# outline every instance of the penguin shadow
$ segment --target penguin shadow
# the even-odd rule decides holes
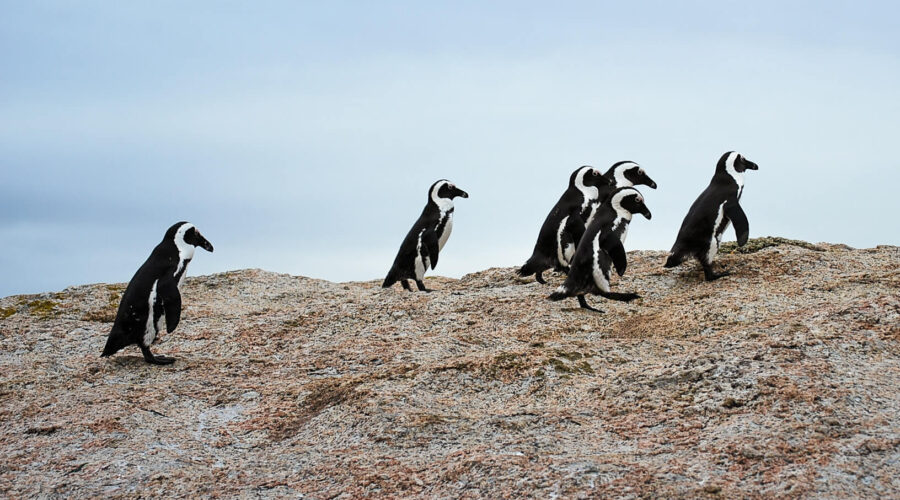
[[[167,365],[151,365],[140,355],[119,355],[110,358],[108,361],[104,360],[110,366],[115,370],[122,369],[132,370],[136,368],[146,367],[154,370],[167,369],[182,370],[187,368],[188,363],[184,360],[179,358],[173,364]]]
[[[728,274],[712,281],[706,281],[702,266],[696,263],[689,266],[683,264],[678,271],[666,273],[666,269],[659,270],[658,275],[664,275],[668,274],[674,277],[675,281],[684,285],[694,285],[700,283],[716,284],[720,282],[726,282],[738,279],[745,279],[749,277],[746,272],[745,265],[736,261],[719,264],[715,269],[719,272],[726,272]]]
[[[551,271],[544,273],[543,277],[546,283],[541,283],[532,276],[521,277],[514,273],[512,278],[516,284],[525,286],[530,285],[536,285],[536,288],[548,288],[548,293],[559,286],[563,284],[567,276],[565,273]]]
[[[624,313],[629,314],[637,312],[649,305],[644,303],[647,298],[643,295],[633,300],[626,302],[605,299],[599,296],[589,294],[585,296],[589,301],[591,305],[600,311],[594,311],[583,308],[578,305],[570,306],[563,306],[559,310],[566,313],[582,313],[588,318],[595,317],[599,319]],[[612,305],[615,305],[615,310]]]

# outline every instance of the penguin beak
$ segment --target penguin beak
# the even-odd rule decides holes
[[[199,246],[200,246],[207,251],[212,253],[214,249],[212,244],[209,241],[202,237],[200,237],[200,239]]]
[[[758,165],[753,162],[750,161],[745,159],[744,161],[744,165],[745,169],[754,170],[758,170]]]
[[[653,180],[648,177],[646,177],[646,181],[647,183],[646,185],[652,189],[657,189],[657,185]]]
[[[641,214],[644,215],[647,220],[651,220],[652,219],[652,215],[648,208],[645,205]]]
[[[457,191],[456,196],[464,198],[468,198],[469,197],[468,193],[457,188]]]

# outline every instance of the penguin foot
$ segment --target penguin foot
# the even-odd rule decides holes
[[[547,283],[543,277],[542,274],[542,272],[539,272],[535,274],[535,278],[538,283],[543,284],[547,284]]]
[[[403,288],[404,289],[407,291],[412,292],[411,286],[407,280],[402,280],[400,281]]]
[[[141,346],[141,350],[144,358],[147,363],[151,364],[162,365],[166,365],[174,363],[175,358],[161,355],[155,355],[146,347]]]
[[[725,270],[725,271],[718,273],[712,272],[704,273],[705,279],[707,281],[714,281],[721,278],[732,275],[730,271]]]
[[[706,263],[701,260],[701,265],[704,273],[705,281],[713,281],[731,274],[729,270],[724,270],[720,273],[714,272],[713,268],[711,263]]]
[[[426,288],[424,282],[420,280],[417,280],[416,283],[418,290],[423,292],[430,293],[434,291],[434,290]]]
[[[588,304],[584,296],[585,295],[578,295],[577,297],[580,307],[584,309],[592,311],[598,313],[603,314],[603,311],[593,307]]]
[[[162,365],[166,365],[174,363],[175,358],[167,356],[159,355],[155,355],[152,361],[147,361],[152,364]]]

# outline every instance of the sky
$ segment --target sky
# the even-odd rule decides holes
[[[58,290],[77,284],[128,281],[172,223],[188,219],[216,246],[213,254],[197,251],[190,275],[252,267],[337,281],[383,279],[406,232],[421,212],[431,183],[446,177],[471,195],[456,202],[454,231],[433,274],[456,277],[490,267],[522,265],[530,254],[542,221],[566,187],[570,173],[586,163],[604,170],[621,159],[639,162],[660,187],[641,188],[654,219],[634,218],[626,249],[670,249],[688,207],[709,182],[720,154],[736,149],[761,167],[747,174],[742,205],[749,218],[751,237],[769,235],[866,247],[900,243],[897,140],[900,136],[900,4],[893,2],[808,1],[561,2],[279,1],[0,1],[0,296]]]

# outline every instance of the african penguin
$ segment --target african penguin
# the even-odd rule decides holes
[[[634,293],[617,293],[609,291],[612,266],[620,276],[624,274],[627,264],[624,242],[633,213],[643,214],[647,219],[651,219],[651,214],[644,202],[643,196],[633,186],[615,190],[607,203],[602,204],[579,244],[573,259],[571,268],[565,281],[555,292],[550,295],[550,299],[555,301],[570,297],[577,296],[580,307],[597,312],[603,312],[588,305],[584,297],[586,293],[597,294],[609,299],[628,302],[640,297]]]
[[[600,189],[608,186],[611,181],[591,166],[583,166],[571,173],[568,187],[545,219],[540,231],[531,256],[517,272],[522,278],[534,274],[537,282],[545,284],[542,273],[548,269],[568,270],[572,256],[584,230],[584,222],[590,213],[591,205],[600,195]]]
[[[701,263],[706,281],[711,281],[730,274],[729,272],[715,273],[712,268],[712,264],[718,251],[722,236],[730,223],[734,224],[738,245],[742,246],[747,242],[749,234],[749,222],[739,203],[744,185],[744,171],[749,170],[758,170],[758,166],[738,153],[731,151],[725,153],[718,161],[715,173],[709,185],[694,202],[684,220],[664,267],[669,268],[678,266],[690,257],[696,258]]]
[[[611,166],[604,175],[608,180],[610,184],[599,187],[599,196],[591,205],[589,216],[585,220],[585,226],[589,225],[592,218],[600,206],[607,201],[609,196],[617,189],[625,187],[632,187],[636,185],[646,185],[652,189],[656,189],[657,185],[646,173],[641,166],[632,161],[620,161]]]
[[[454,210],[453,198],[457,197],[468,198],[468,194],[446,180],[439,180],[430,187],[428,193],[428,201],[423,211],[403,241],[392,265],[382,285],[385,289],[400,281],[404,289],[412,291],[407,280],[414,279],[420,291],[431,292],[425,286],[423,280],[427,268],[434,269],[438,262],[438,256],[448,239],[452,230],[452,217]]]
[[[168,229],[161,243],[156,246],[149,257],[138,270],[127,286],[120,303],[115,321],[101,356],[106,358],[127,346],[137,344],[140,348],[146,362],[161,365],[173,363],[175,358],[152,354],[149,347],[156,339],[165,322],[166,331],[171,334],[179,323],[181,312],[181,302],[180,287],[185,277],[187,268],[193,257],[195,247],[199,246],[212,253],[213,247],[192,224],[180,221]]]

